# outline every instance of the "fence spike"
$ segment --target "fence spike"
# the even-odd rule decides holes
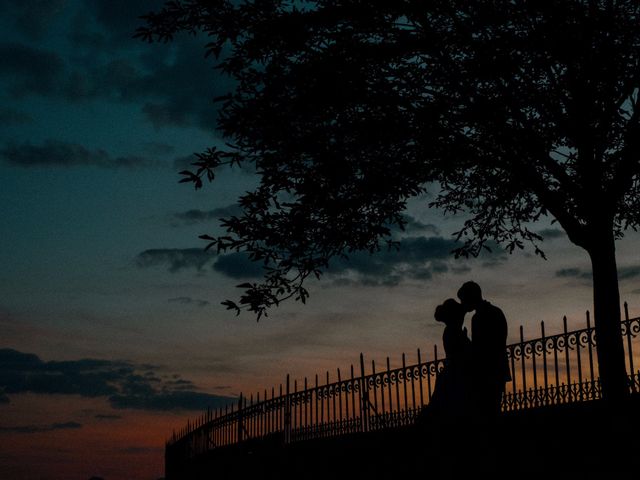
[[[361,397],[360,402],[362,427],[362,431],[366,432],[368,429],[369,406],[368,401],[368,391],[367,384],[365,378],[365,369],[364,358],[363,353],[360,353],[360,370],[361,374],[360,385],[360,395]]]
[[[422,378],[422,366],[421,353],[420,348],[417,348],[418,370],[419,385],[420,401],[420,406],[423,407],[424,405],[424,396]]]
[[[377,366],[381,372],[376,372],[376,361],[371,359],[371,372],[367,377],[364,353],[359,353],[360,370],[357,378],[351,363],[351,378],[344,386],[340,368],[336,368],[337,379],[336,388],[330,390],[330,370],[325,371],[326,386],[319,386],[319,377],[315,375],[315,389],[309,388],[313,378],[304,377],[304,392],[299,391],[296,378],[293,382],[293,393],[291,389],[291,375],[287,373],[285,398],[283,383],[279,384],[280,398],[276,396],[276,386],[271,387],[271,399],[276,401],[268,404],[268,388],[246,397],[241,391],[236,401],[214,408],[210,405],[203,411],[188,419],[180,428],[172,430],[172,435],[165,440],[169,449],[178,441],[182,448],[189,444],[198,450],[227,445],[275,431],[282,431],[282,425],[278,419],[283,417],[286,440],[319,437],[340,433],[356,432],[359,427],[365,430],[378,428],[383,424],[372,421],[382,417],[383,422],[410,422],[412,418],[401,418],[404,411],[409,411],[409,400],[414,409],[418,406],[414,384],[416,380],[420,389],[420,405],[424,405],[423,381],[428,385],[430,399],[432,374],[443,362],[438,357],[438,345],[433,345],[434,362],[423,359],[421,349],[417,349],[417,364],[407,365],[407,353],[401,353],[402,364],[391,371],[390,358],[386,357],[386,373],[383,364]],[[562,318],[562,333],[547,336],[545,320],[540,321],[541,337],[525,341],[523,324],[519,326],[519,340],[509,345],[513,385],[502,406],[505,412],[539,405],[556,404],[595,399],[600,396],[600,380],[594,374],[593,361],[596,357],[591,336],[585,342],[577,338],[586,331],[581,329],[568,331],[568,319],[565,314]],[[640,372],[633,363],[631,345],[627,345],[630,369],[631,388],[637,390],[640,385]],[[639,320],[629,318],[628,303],[624,302],[624,319],[627,330],[622,334],[631,342],[630,328]],[[588,349],[590,378],[582,378],[583,349]],[[514,362],[517,358],[517,364],[522,362],[522,389],[516,389],[516,378],[521,376]],[[326,422],[317,416],[319,402],[326,405]],[[588,335],[593,336],[590,310],[585,310]],[[544,390],[537,382],[541,363],[544,376]],[[253,407],[262,404],[264,411],[243,410],[249,405]],[[548,374],[548,368],[555,369],[555,384]],[[356,386],[360,387],[361,401],[358,408]],[[378,388],[381,396],[382,410],[378,410]],[[203,443],[210,441],[214,447],[203,447]],[[411,399],[408,398],[408,383],[411,383]],[[396,389],[396,398],[392,400],[392,389]],[[343,422],[343,397],[346,414]],[[564,374],[559,376],[559,362]],[[558,362],[559,354],[566,358]],[[382,381],[381,385],[376,385],[375,380]],[[399,385],[401,376],[404,388]],[[389,410],[385,405],[388,396]],[[239,436],[234,435],[237,426]],[[404,404],[400,403],[403,392]],[[426,369],[423,374],[423,361]]]
[[[403,378],[404,406],[404,410],[408,410],[408,405],[407,384],[406,358],[404,351],[402,354],[402,366]]]
[[[629,371],[632,372],[634,371],[633,342],[632,344],[632,326],[629,320],[628,304],[625,300],[624,305],[624,321],[626,329],[627,345],[627,350],[629,366]],[[633,392],[636,392],[635,382],[631,382],[631,388]]]
[[[284,421],[285,435],[285,443],[290,443],[291,425],[290,398],[290,376],[291,375],[287,374],[286,379],[286,392],[285,415]]]
[[[437,345],[434,345],[434,356],[435,368],[435,372],[436,380],[439,374],[438,361],[438,352]]]

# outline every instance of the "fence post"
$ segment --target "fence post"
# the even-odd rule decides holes
[[[278,408],[276,414],[276,427],[278,430],[283,432],[283,438],[284,436],[284,405],[285,403],[283,393],[283,388],[281,383],[279,385]]]
[[[342,397],[342,383],[340,370],[341,369],[337,368],[337,386],[338,390],[337,393],[338,397],[339,415],[339,423],[341,431],[342,431],[343,418]]]
[[[304,424],[303,422],[305,435],[308,429],[309,424],[308,417],[308,410],[310,407],[310,399],[308,391],[308,386],[307,377],[304,377]]]
[[[333,427],[332,426],[331,414],[330,399],[330,389],[329,385],[330,385],[329,371],[326,371],[325,393],[326,407],[326,415],[327,433],[331,432]]]
[[[421,409],[424,405],[424,396],[423,389],[422,374],[422,370],[421,353],[420,348],[417,349],[418,367],[418,379],[419,383],[420,403],[420,404]]]
[[[243,410],[243,395],[241,392],[240,395],[238,404],[237,417],[237,443],[240,443],[243,439],[243,420],[242,416]]]
[[[520,339],[519,346],[520,344],[521,360],[521,365],[522,387],[522,397],[523,405],[526,409],[529,403],[529,399],[527,393],[526,364],[525,350],[524,339],[523,328],[522,324],[519,328]]]
[[[591,398],[595,398],[594,390],[595,386],[594,375],[593,350],[592,339],[593,339],[592,335],[590,319],[590,313],[588,309],[586,312],[586,319],[588,335],[588,352],[590,375],[590,392]]]
[[[290,387],[290,375],[287,373],[286,382],[285,410],[284,418],[285,444],[290,443],[291,439],[291,410]]]
[[[314,417],[315,419],[315,426],[320,426],[321,422],[320,423],[319,408],[319,398],[318,400],[319,387],[318,374],[315,374],[315,384],[314,395],[315,401],[313,405],[311,406],[312,412],[315,405],[315,416],[311,415],[312,419],[312,424]],[[314,430],[318,431],[318,427]]]
[[[403,351],[402,356],[402,369],[403,381],[404,403],[404,409],[403,409],[406,413],[408,410],[408,404],[407,383],[407,378],[406,361],[405,354]]]
[[[351,395],[352,419],[351,425],[350,429],[355,430],[356,423],[355,422],[356,417],[355,394],[355,377],[353,364],[350,364],[350,373]],[[347,401],[348,403],[348,396]]]
[[[295,431],[298,427],[298,421],[297,423],[298,415],[298,409],[297,402],[298,404],[298,399],[296,398],[296,402],[295,400],[294,402],[292,397],[291,419],[292,431]],[[294,384],[293,397],[297,397],[297,379],[294,379]]]
[[[377,420],[379,420],[381,412],[378,409],[378,397],[376,380],[376,376],[375,361],[372,359],[371,363],[372,367],[372,379],[373,395],[374,399],[373,404],[374,415],[376,416],[376,429],[378,424]]]
[[[632,345],[631,324],[629,318],[628,305],[626,301],[624,303],[624,319],[626,327],[627,345],[629,364],[630,382],[631,390],[635,393],[635,381],[633,380],[634,376],[634,365]]]
[[[365,373],[364,358],[362,352],[360,355],[361,377],[360,381],[361,385],[360,391],[361,395],[362,431],[366,433],[369,429],[369,407],[368,390],[368,386],[365,377]]]
[[[548,387],[549,387],[548,383],[547,362],[547,352],[546,335],[545,330],[544,321],[541,321],[541,339],[542,343],[543,363],[543,368],[544,374],[543,372],[544,384],[544,400],[543,404],[547,406],[548,400]]]
[[[563,315],[563,336],[565,343],[565,363],[567,383],[567,400],[570,404],[572,401],[571,373],[570,356],[570,350],[568,330],[567,323],[567,317]]]

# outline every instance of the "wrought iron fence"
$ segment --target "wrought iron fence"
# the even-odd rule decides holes
[[[438,349],[434,345],[434,358],[424,362],[421,351],[417,349],[417,363],[408,365],[403,353],[401,367],[391,368],[389,357],[381,368],[371,361],[369,374],[364,356],[360,354],[359,371],[352,366],[345,376],[338,368],[332,382],[328,371],[322,380],[316,375],[314,379],[292,380],[288,374],[284,385],[247,397],[241,394],[236,405],[208,411],[171,436],[166,447],[167,469],[211,450],[252,440],[274,441],[287,443],[412,425],[423,407],[429,403],[439,374],[446,364],[446,359],[438,358]],[[565,316],[561,333],[548,336],[541,321],[541,337],[525,341],[522,326],[519,341],[507,346],[512,378],[507,386],[502,405],[503,412],[598,399],[601,395],[597,363],[596,336],[587,311],[586,328],[568,331]],[[640,317],[630,319],[626,302],[622,327],[630,391],[640,393],[640,371],[635,371],[634,346],[640,339]]]

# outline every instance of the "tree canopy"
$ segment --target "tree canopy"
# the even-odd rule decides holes
[[[241,250],[266,265],[263,283],[246,283],[239,302],[225,301],[230,309],[246,308],[260,315],[286,297],[306,300],[305,278],[325,272],[330,259],[361,250],[376,251],[389,242],[392,225],[402,226],[406,201],[430,188],[435,197],[429,204],[451,212],[464,211],[470,216],[458,234],[463,243],[457,254],[474,255],[491,239],[512,250],[530,242],[540,255],[539,236],[527,226],[546,215],[558,221],[572,242],[588,251],[594,263],[596,322],[601,304],[610,315],[618,295],[614,239],[640,223],[640,127],[638,105],[640,82],[640,3],[629,0],[551,0],[540,2],[521,0],[319,0],[315,1],[255,0],[188,0],[167,2],[162,10],[148,15],[138,35],[147,40],[170,40],[178,30],[209,35],[208,51],[220,72],[235,79],[234,88],[221,101],[218,128],[228,141],[228,148],[202,151],[192,170],[181,173],[199,189],[223,165],[253,163],[260,179],[259,187],[239,198],[244,214],[224,220],[227,235],[204,238],[220,251]],[[615,331],[599,332],[603,343],[614,342]],[[597,286],[599,281],[615,283],[615,290]]]

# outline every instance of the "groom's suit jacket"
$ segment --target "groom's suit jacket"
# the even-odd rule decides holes
[[[474,370],[480,370],[485,381],[492,383],[503,383],[511,379],[506,350],[506,344],[508,329],[506,319],[501,309],[484,300],[473,315],[471,324],[472,336],[472,354]]]

